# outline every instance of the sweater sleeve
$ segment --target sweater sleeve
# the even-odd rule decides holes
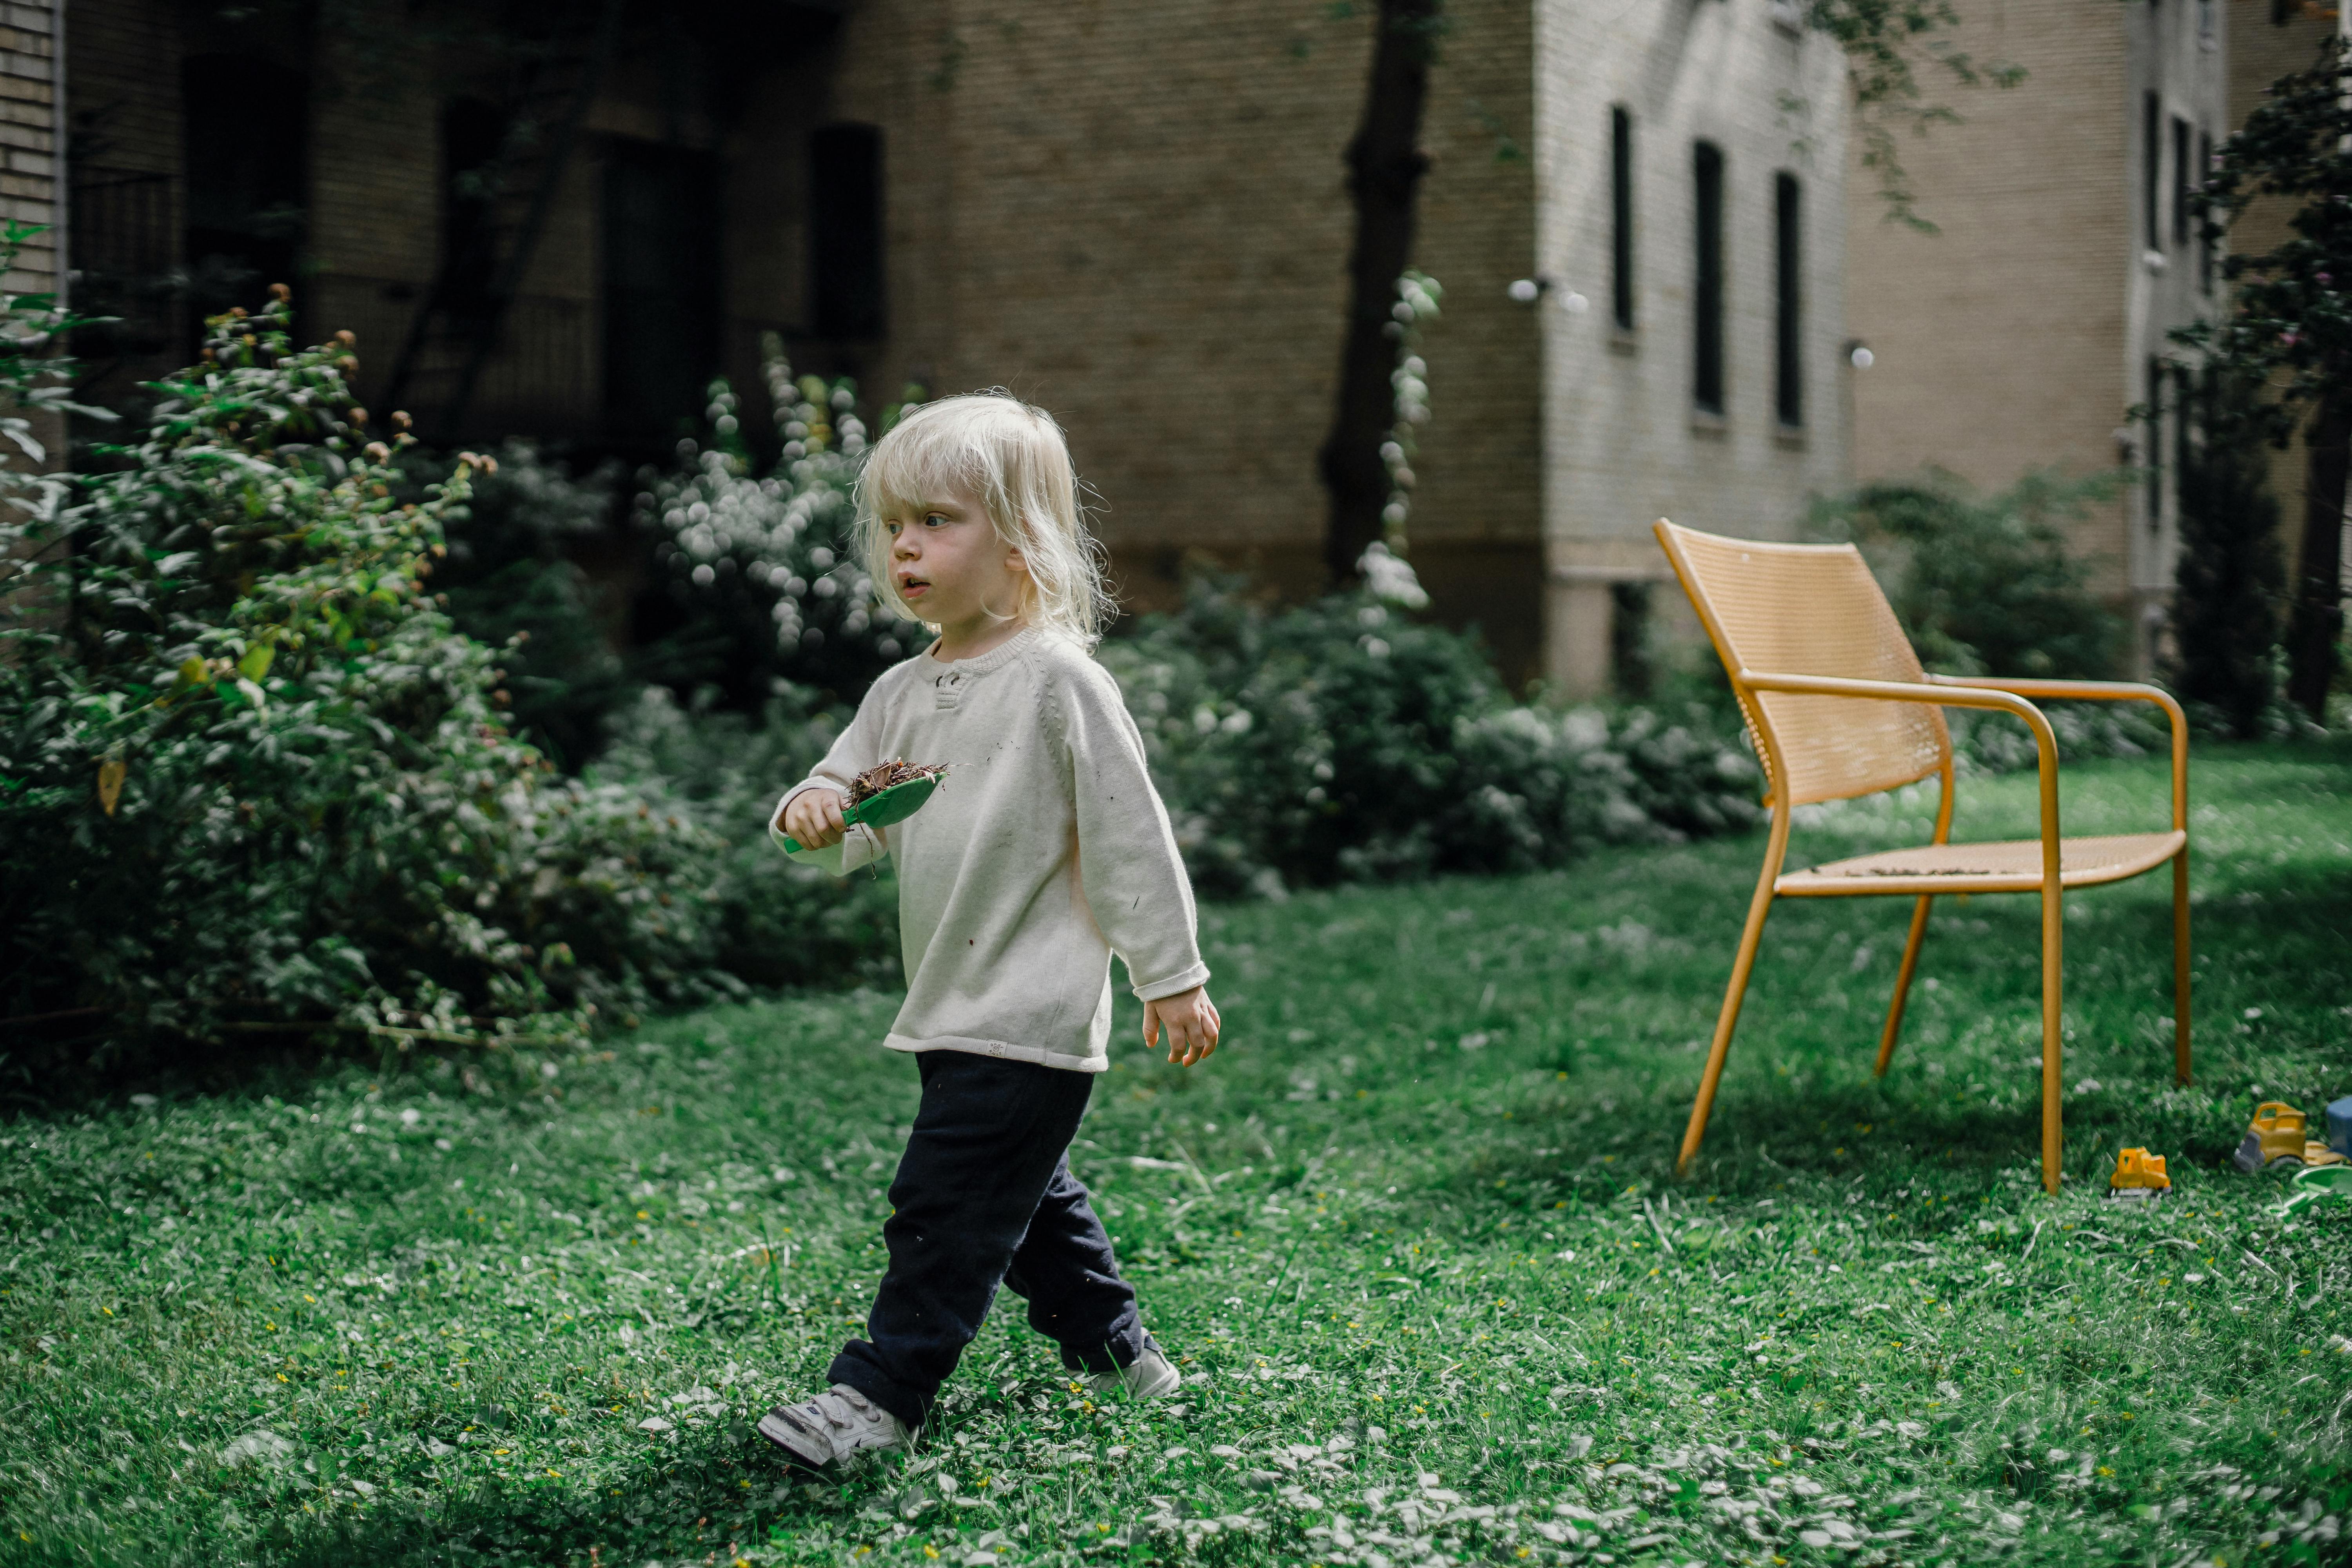
[[[1164,807],[1150,778],[1142,740],[1111,675],[1090,662],[1057,685],[1056,706],[1074,795],[1081,879],[1087,903],[1112,948],[1125,962],[1135,995],[1153,1001],[1202,984],[1210,975],[1197,946],[1194,898]]]
[[[783,813],[796,796],[816,787],[830,788],[847,798],[857,775],[882,761],[876,753],[881,684],[868,691],[855,716],[809,776],[787,790],[772,813],[768,829],[772,842],[783,848],[789,837],[782,827]],[[863,824],[853,824],[841,842],[823,849],[803,850],[794,857],[842,877],[881,859],[888,852],[884,832]]]

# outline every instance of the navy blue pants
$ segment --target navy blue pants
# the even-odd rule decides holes
[[[1028,1300],[1029,1326],[1060,1344],[1065,1365],[1075,1371],[1107,1372],[1130,1364],[1144,1344],[1133,1289],[1119,1277],[1109,1239],[1066,1157],[1090,1094],[1093,1075],[950,1050],[920,1053],[921,1101],[888,1195],[895,1211],[883,1226],[889,1263],[867,1320],[867,1339],[847,1342],[828,1368],[827,1382],[849,1384],[912,1427],[923,1422],[937,1394],[983,1323],[1000,1281]]]

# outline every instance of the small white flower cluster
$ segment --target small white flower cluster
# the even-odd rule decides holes
[[[871,579],[844,543],[854,512],[851,491],[869,437],[850,384],[810,375],[795,377],[778,340],[769,336],[763,369],[781,445],[780,461],[769,475],[754,478],[739,438],[739,396],[723,382],[713,383],[705,414],[713,437],[709,446],[680,441],[680,468],[666,476],[644,472],[635,507],[637,522],[668,536],[657,555],[682,585],[707,592],[738,580],[767,597],[780,652],[815,650],[831,638],[875,638],[875,651],[884,661],[901,656],[915,627],[878,610]]]
[[[1410,509],[1410,493],[1417,480],[1410,463],[1415,452],[1415,429],[1431,418],[1426,363],[1418,353],[1422,323],[1437,318],[1444,290],[1435,279],[1415,270],[1409,270],[1397,280],[1398,300],[1392,307],[1389,333],[1398,343],[1398,364],[1391,375],[1395,416],[1390,439],[1381,447],[1381,457],[1390,477],[1391,492],[1381,515],[1391,540],[1401,544]]]

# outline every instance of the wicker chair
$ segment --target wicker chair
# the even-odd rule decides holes
[[[2063,896],[2066,890],[2128,879],[2168,862],[2173,866],[2176,1076],[2185,1085],[2190,1074],[2186,724],[2179,704],[2153,686],[2102,682],[1927,676],[1858,551],[1851,545],[1784,545],[1707,535],[1659,520],[1654,531],[1725,665],[1766,773],[1771,819],[1766,853],[1676,1166],[1684,1171],[1698,1150],[1769,909],[1777,897],[1914,896],[1916,902],[1876,1058],[1883,1075],[1894,1052],[1934,896],[1942,893],[2039,892],[2042,905],[2042,1180],[2055,1193],[2061,1168]],[[2031,698],[2151,701],[2165,710],[2172,732],[2171,830],[2083,839],[2061,837],[2055,736]],[[1979,844],[1948,843],[1953,807],[1952,751],[1940,707],[1980,708],[2016,714],[2032,731],[2038,752],[2041,837],[2036,840]],[[1882,792],[1935,774],[1942,789],[1932,843],[1783,873],[1794,805]]]

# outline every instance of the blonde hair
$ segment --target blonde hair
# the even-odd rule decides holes
[[[911,621],[921,617],[898,596],[890,570],[891,539],[883,527],[884,513],[918,514],[949,487],[966,489],[980,500],[999,540],[1022,554],[1032,589],[1026,608],[1033,623],[1061,632],[1091,648],[1116,611],[1106,582],[1102,547],[1085,531],[1077,479],[1063,432],[1051,415],[998,389],[946,397],[908,410],[875,445],[856,483],[857,544],[881,605]]]

